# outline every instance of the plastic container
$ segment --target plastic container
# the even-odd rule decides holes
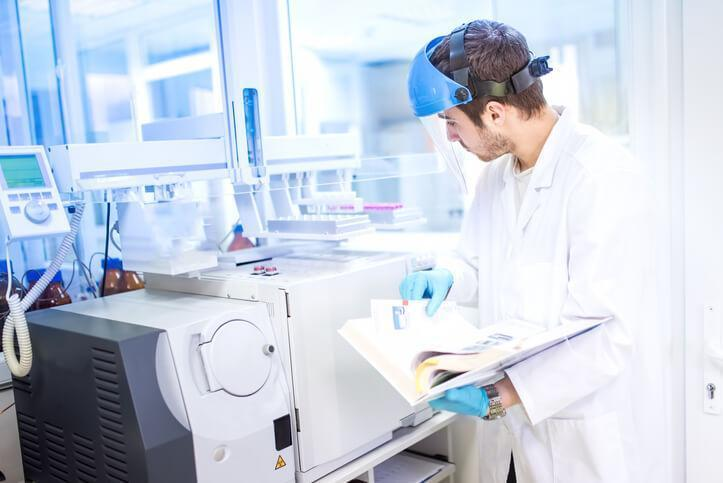
[[[229,246],[227,251],[235,251],[255,247],[252,241],[246,237],[243,236],[243,226],[239,224],[234,227],[233,234],[234,232],[234,237]]]
[[[31,307],[31,310],[44,309],[68,304],[72,303],[72,299],[65,290],[61,271],[58,271],[46,288]],[[45,269],[37,269],[28,271],[27,276],[30,290],[36,284],[45,272]]]

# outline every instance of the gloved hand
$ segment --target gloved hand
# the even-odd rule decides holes
[[[489,411],[489,400],[485,390],[471,385],[450,389],[445,392],[444,396],[429,402],[430,406],[436,410],[444,410],[467,415],[476,416],[481,418],[487,415]]]
[[[431,270],[419,271],[406,276],[400,285],[400,293],[402,298],[406,300],[418,300],[426,298],[431,299],[427,306],[426,312],[428,316],[432,317],[446,297],[453,283],[453,275],[448,269],[433,269]]]

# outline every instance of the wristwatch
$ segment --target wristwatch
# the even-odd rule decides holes
[[[501,398],[497,390],[494,385],[488,385],[483,387],[487,395],[489,402],[489,407],[487,415],[484,416],[483,419],[488,420],[493,420],[501,418],[506,415],[506,411],[502,404]]]

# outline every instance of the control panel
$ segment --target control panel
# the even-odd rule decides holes
[[[7,236],[11,241],[16,240],[64,234],[71,230],[44,150],[42,146],[12,146],[10,147],[0,147],[0,204],[2,208],[2,225]]]

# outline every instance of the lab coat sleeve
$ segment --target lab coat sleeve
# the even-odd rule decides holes
[[[650,247],[648,225],[649,218],[642,184],[637,173],[622,169],[609,169],[602,172],[584,171],[570,193],[567,205],[568,263],[568,293],[561,312],[560,324],[574,324],[580,321],[595,319],[605,321],[593,330],[564,342],[508,369],[507,374],[514,386],[532,424],[536,424],[589,395],[600,390],[620,375],[632,355],[633,325],[643,316],[640,300],[650,273],[643,262]]]

